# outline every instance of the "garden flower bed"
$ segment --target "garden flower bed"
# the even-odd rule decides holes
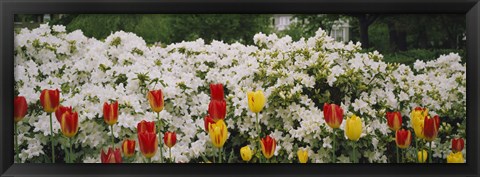
[[[466,138],[466,65],[462,63],[459,55],[451,53],[427,62],[417,60],[412,68],[402,64],[386,63],[378,52],[362,53],[359,43],[339,43],[330,38],[325,31],[319,29],[314,37],[293,41],[289,36],[280,38],[274,34],[268,35],[260,33],[254,36],[255,45],[229,44],[218,41],[207,44],[200,40],[171,44],[164,47],[147,44],[142,38],[134,34],[121,31],[114,32],[103,41],[87,37],[79,30],[67,33],[64,26],[42,25],[34,30],[22,29],[15,37],[15,93],[25,98],[28,108],[26,116],[17,122],[19,158],[18,162],[37,163],[48,163],[52,161],[52,140],[57,163],[69,162],[82,163],[117,162],[120,153],[120,161],[136,163],[151,162],[201,163],[214,162],[243,163],[245,158],[250,162],[297,163],[299,157],[311,163],[395,163],[398,155],[401,162],[418,162],[418,150],[425,149],[432,163],[445,163],[449,154],[452,159],[452,138]],[[71,128],[61,113],[50,126],[50,114],[45,111],[45,102],[40,99],[43,89],[59,89],[59,104],[71,107],[78,116],[78,131],[70,138],[64,134]],[[146,139],[154,135],[167,137],[165,141],[158,141],[160,148],[148,159],[143,151],[153,150],[139,143],[139,136]],[[410,130],[411,144],[397,154],[396,143],[406,144],[395,140],[395,130],[399,128]],[[215,101],[225,102],[225,117],[205,123],[211,105]],[[118,115],[115,121],[109,121],[103,105],[118,102]],[[264,105],[250,105],[248,91],[260,91],[265,100]],[[398,112],[402,121],[391,129],[387,120],[387,112]],[[148,129],[139,132],[140,121],[155,122],[156,131],[150,136]],[[151,90],[161,90],[162,99],[156,98],[163,106],[155,110],[154,96],[148,96]],[[134,150],[125,148],[123,142],[127,139],[135,140]],[[217,84],[223,95],[219,96],[211,91],[211,84]],[[467,154],[462,143],[460,154],[462,163]],[[108,148],[113,146],[124,152],[109,152]],[[211,141],[216,138],[226,141],[221,145]],[[413,121],[420,115],[421,123]],[[163,134],[168,131],[176,134]],[[455,158],[460,159],[457,152]]]

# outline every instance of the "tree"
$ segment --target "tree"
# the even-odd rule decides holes
[[[358,20],[359,24],[360,39],[361,45],[362,43],[362,48],[367,49],[370,47],[369,42],[369,36],[368,32],[369,26],[381,15],[377,14],[347,14],[350,16],[354,17]]]
[[[142,37],[148,43],[160,42],[167,43],[196,40],[198,38],[202,38],[208,43],[214,40],[222,40],[229,43],[236,42],[241,42],[247,44],[253,44],[253,37],[255,33],[262,32],[267,33],[271,31],[270,21],[271,15],[243,14],[84,14],[75,16],[69,21],[58,22],[67,26],[67,30],[72,31],[80,28],[86,36],[104,39],[113,32],[121,30],[129,32],[133,32]]]

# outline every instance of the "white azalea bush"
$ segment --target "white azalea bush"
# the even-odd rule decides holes
[[[300,148],[308,148],[310,163],[331,163],[332,143],[332,129],[326,125],[323,116],[323,103],[336,103],[344,109],[346,117],[357,115],[363,120],[363,134],[357,144],[361,162],[380,163],[393,162],[395,157],[394,133],[387,127],[385,115],[387,111],[400,111],[404,118],[403,127],[411,129],[409,114],[416,105],[428,108],[431,115],[439,115],[442,121],[439,136],[433,143],[434,160],[443,163],[450,152],[450,139],[456,136],[465,138],[466,110],[466,68],[458,54],[448,54],[427,62],[417,60],[412,68],[402,64],[382,62],[383,56],[377,52],[363,53],[358,42],[345,44],[334,41],[320,28],[314,37],[294,41],[288,36],[280,38],[274,34],[268,35],[260,33],[254,36],[255,45],[229,44],[218,41],[207,44],[201,39],[194,41],[171,44],[164,47],[149,45],[138,35],[121,31],[113,33],[103,41],[87,37],[79,30],[67,33],[64,26],[43,25],[33,30],[23,29],[15,35],[15,90],[17,94],[26,97],[29,107],[28,114],[19,126],[20,161],[38,163],[50,161],[50,140],[49,115],[43,111],[39,101],[41,89],[61,89],[61,105],[70,106],[79,113],[79,133],[74,139],[74,162],[100,163],[100,151],[110,146],[110,128],[103,121],[102,104],[112,100],[119,100],[119,121],[114,126],[115,143],[118,148],[125,138],[137,139],[136,126],[141,120],[156,121],[156,114],[151,111],[146,95],[148,90],[162,89],[165,100],[165,110],[159,115],[168,126],[167,130],[176,132],[178,141],[171,151],[176,162],[205,162],[215,156],[216,152],[204,127],[204,117],[207,113],[210,98],[209,83],[220,83],[224,85],[227,104],[227,116],[225,120],[228,127],[229,137],[224,148],[228,162],[241,162],[239,148],[249,144],[253,149],[258,150],[253,140],[258,138],[260,132],[255,132],[255,114],[248,110],[247,91],[263,90],[268,100],[260,115],[261,136],[270,135],[277,140],[277,147],[272,162],[297,162],[296,152]],[[338,162],[350,162],[352,147],[349,141],[343,137],[337,140]],[[69,141],[61,135],[59,122],[55,121],[52,129],[56,140],[56,154],[63,157]],[[407,152],[407,161],[414,162],[416,158],[414,147]],[[139,152],[132,162],[144,162],[143,156]],[[151,160],[159,162],[159,152]],[[344,122],[341,126],[342,135],[344,127]],[[165,155],[168,149],[162,148]]]

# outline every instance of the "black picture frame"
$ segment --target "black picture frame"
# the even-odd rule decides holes
[[[0,74],[0,174],[5,177],[22,176],[146,176],[413,176],[479,176],[479,157],[480,139],[479,130],[479,96],[480,66],[478,61],[480,57],[480,4],[478,0],[439,0],[435,1],[425,0],[156,0],[56,0],[0,0],[1,21],[0,36],[1,69]],[[64,13],[200,13],[456,13],[465,14],[467,23],[467,138],[467,163],[463,164],[310,164],[304,165],[290,164],[160,164],[13,164],[13,108],[12,101],[14,97],[13,46],[14,37],[13,32],[13,20],[14,14],[46,14]]]

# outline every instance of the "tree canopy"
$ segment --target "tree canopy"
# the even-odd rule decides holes
[[[270,20],[271,15],[249,14],[81,14],[72,16],[53,22],[54,23],[66,25],[69,31],[80,29],[84,32],[86,36],[103,39],[113,32],[121,30],[129,32],[133,32],[142,37],[148,43],[160,42],[165,44],[184,41],[195,40],[198,38],[204,39],[207,43],[213,40],[222,40],[228,43],[239,42],[249,44],[253,44],[253,35],[259,32],[267,33],[272,31]]]

